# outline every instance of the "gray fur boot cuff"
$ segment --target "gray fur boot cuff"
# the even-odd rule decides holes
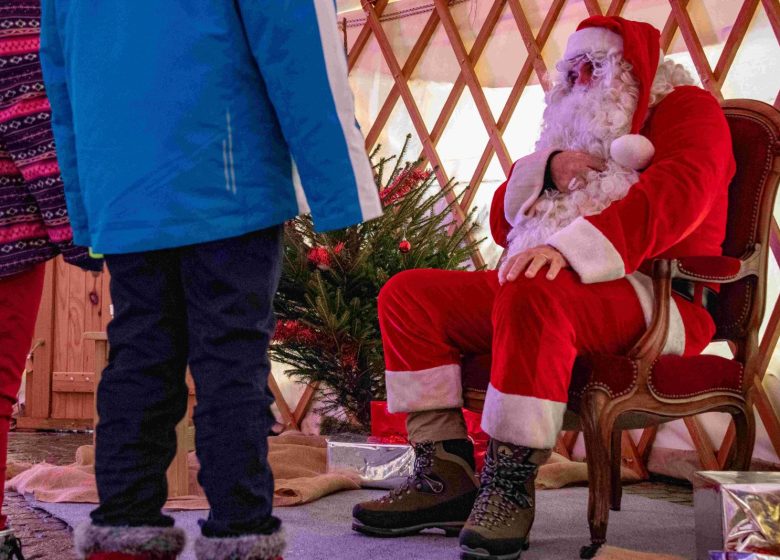
[[[86,522],[75,529],[74,538],[76,550],[80,558],[87,558],[91,553],[104,552],[119,552],[127,554],[142,554],[155,558],[174,558],[181,553],[185,545],[186,539],[184,531],[175,527],[160,527],[142,526],[138,527],[120,526],[97,526]]]
[[[246,535],[238,537],[210,538],[201,536],[196,540],[195,545],[196,559],[201,560],[280,560],[285,548],[284,533],[281,529],[270,535]]]

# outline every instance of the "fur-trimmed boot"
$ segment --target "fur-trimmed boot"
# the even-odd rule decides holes
[[[462,560],[516,560],[529,545],[528,536],[535,517],[535,481],[539,466],[543,465],[550,457],[551,450],[539,450],[506,443],[491,439],[481,477],[481,487],[470,516],[460,535],[461,555]]]
[[[21,543],[10,527],[6,526],[5,529],[0,530],[0,560],[24,560],[22,553]]]
[[[209,537],[199,536],[195,543],[195,551],[197,560],[281,560],[285,547],[285,538],[283,529],[279,529],[269,535],[259,534],[244,535],[236,537]]]
[[[185,531],[174,527],[160,527],[142,526],[138,527],[122,526],[98,526],[88,523],[80,526],[76,529],[74,536],[77,554],[84,560],[175,560],[183,550],[186,540]]]

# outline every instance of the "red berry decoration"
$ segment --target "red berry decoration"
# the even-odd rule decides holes
[[[403,239],[399,244],[399,248],[400,252],[405,253],[403,254],[408,253],[411,249],[411,245],[409,241],[405,239]]]

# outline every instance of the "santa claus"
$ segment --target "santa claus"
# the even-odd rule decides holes
[[[459,535],[462,559],[514,559],[526,548],[535,511],[534,482],[538,466],[546,462],[562,424],[574,360],[578,354],[626,352],[645,331],[652,307],[651,279],[642,272],[654,258],[720,254],[725,232],[728,184],[735,170],[728,125],[716,99],[693,83],[685,69],[660,57],[659,32],[650,25],[614,17],[592,17],[582,22],[570,39],[547,99],[542,132],[536,151],[516,162],[506,183],[495,192],[491,212],[491,228],[495,241],[509,250],[498,271],[463,272],[428,270],[407,271],[392,278],[379,296],[379,314],[385,353],[389,410],[408,413],[407,428],[417,456],[413,476],[386,497],[355,506],[353,528],[372,536],[403,536],[434,527]],[[685,355],[700,353],[713,336],[714,325],[707,308],[715,295],[704,284],[677,284],[672,298],[671,329],[665,352]],[[492,353],[491,376],[481,426],[492,437],[484,468],[478,480],[462,414],[461,355]]]

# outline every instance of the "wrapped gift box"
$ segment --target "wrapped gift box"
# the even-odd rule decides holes
[[[400,443],[386,443],[378,442],[369,437],[354,435],[340,435],[327,437],[327,467],[329,472],[344,470],[350,470],[359,474],[362,486],[370,488],[381,488],[388,489],[397,487],[413,472],[414,460],[414,453],[411,445]]]
[[[710,560],[780,560],[780,556],[770,555],[751,552],[739,552],[717,551],[710,551]]]
[[[742,560],[742,556],[730,555],[737,552],[746,553],[745,559],[762,560],[762,553],[765,557],[780,556],[780,472],[731,472],[701,471],[694,476],[694,505],[696,525],[697,560],[713,560],[712,552],[717,560]]]

